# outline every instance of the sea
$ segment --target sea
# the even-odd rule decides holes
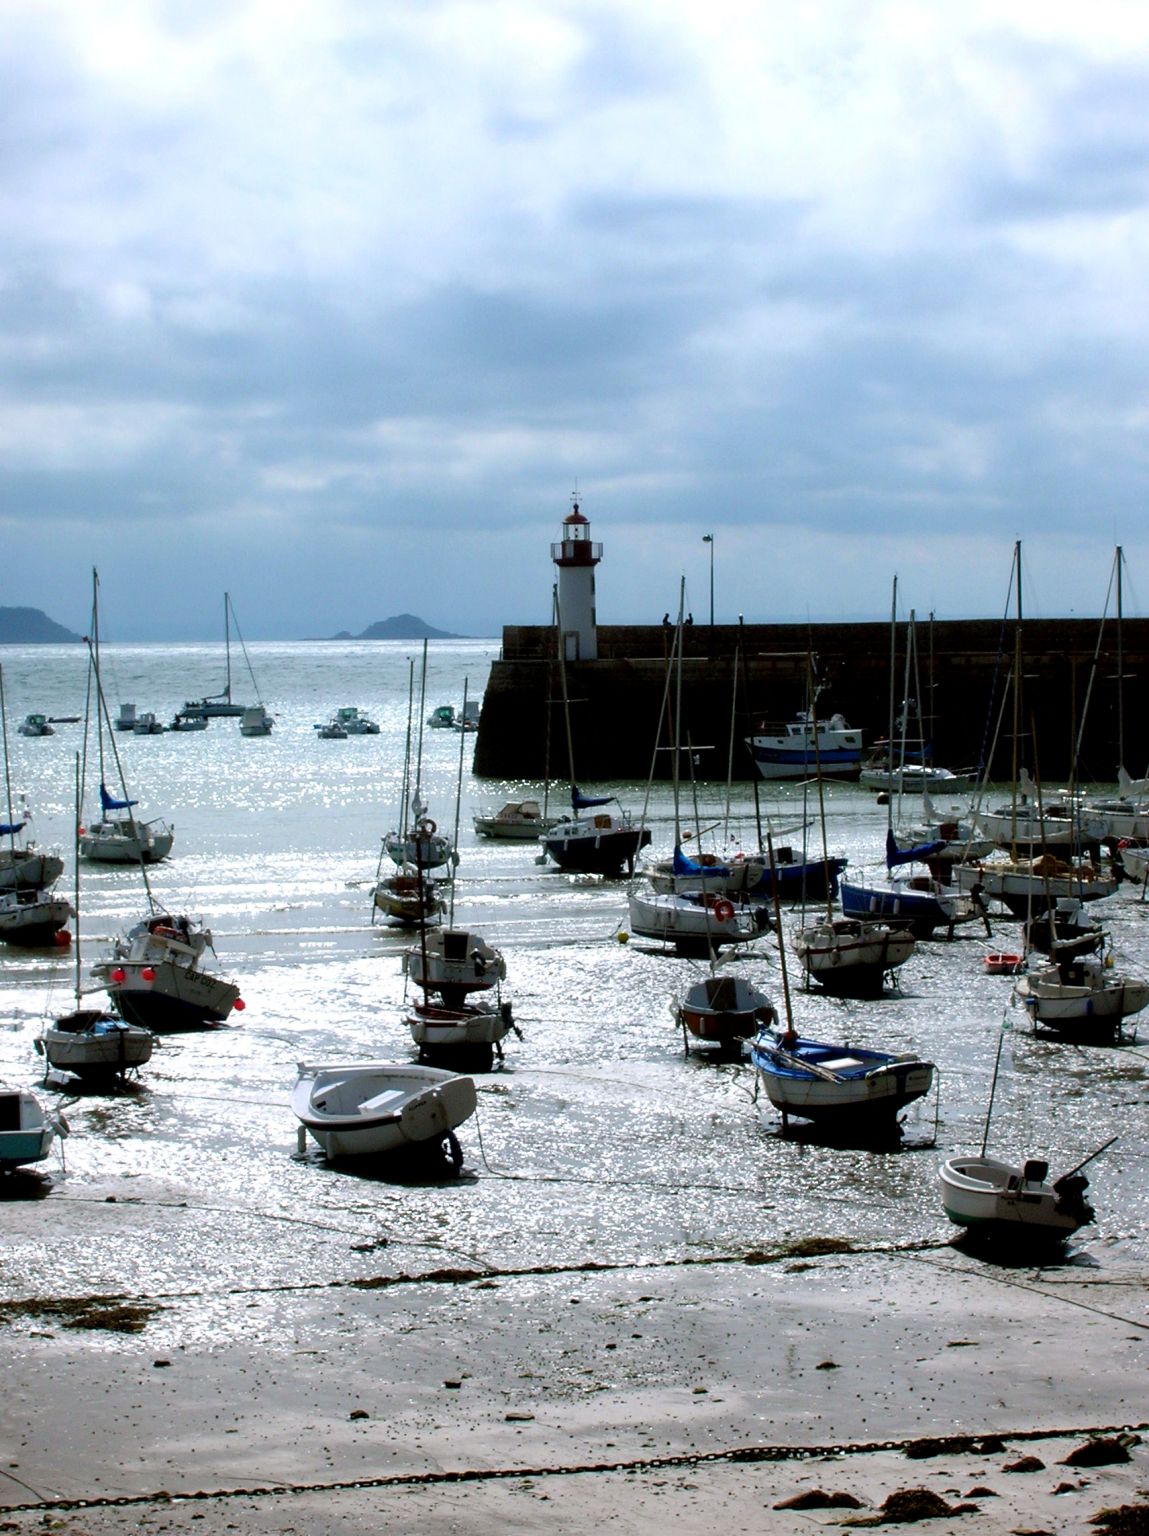
[[[1071,1262],[1104,1266],[1149,1258],[1149,1171],[1145,1138],[1146,1045],[1080,1046],[1034,1035],[1007,978],[985,973],[985,953],[1020,948],[1019,924],[1005,920],[918,945],[896,988],[878,1001],[841,1001],[806,991],[769,936],[723,963],[768,992],[806,1036],[919,1053],[937,1064],[937,1091],[910,1111],[900,1145],[879,1151],[829,1145],[809,1132],[784,1135],[748,1064],[686,1054],[672,1000],[706,968],[627,934],[626,881],[567,875],[540,861],[537,845],[478,839],[472,815],[529,796],[565,809],[568,786],[529,780],[477,780],[470,768],[474,737],[421,724],[436,706],[482,697],[497,641],[444,641],[422,648],[398,642],[254,643],[233,684],[236,698],[264,703],[276,720],[269,739],[244,739],[235,719],[217,719],[204,732],[114,738],[138,816],[174,823],[174,853],[148,874],[156,901],[209,924],[220,969],[239,983],[245,1007],[220,1028],[165,1036],[135,1085],[101,1094],[45,1082],[34,1042],[46,1019],[66,1010],[115,935],[143,915],[146,896],[138,869],[82,867],[77,944],[70,950],[0,950],[0,1076],[36,1088],[71,1130],[37,1172],[0,1180],[0,1203],[29,1200],[5,1247],[2,1294],[219,1294],[315,1274],[413,1273],[445,1267],[531,1270],[743,1256],[815,1241],[902,1247],[950,1242],[936,1177],[942,1159],[959,1151],[1046,1159],[1057,1174],[1119,1137],[1088,1169],[1098,1220],[1075,1240]],[[408,749],[431,817],[459,836],[453,917],[502,950],[518,1036],[508,1036],[504,1061],[478,1079],[478,1113],[460,1128],[465,1170],[455,1180],[327,1165],[314,1147],[301,1152],[289,1098],[299,1062],[414,1059],[404,1020],[406,933],[372,920],[383,835],[396,826]],[[13,647],[2,652],[9,778],[16,809],[27,795],[33,837],[66,857],[61,889],[75,894],[74,832],[88,670],[83,646]],[[777,844],[847,856],[851,872],[881,869],[887,811],[856,785],[826,786],[823,827],[810,785],[761,786],[759,802]],[[220,645],[104,646],[101,681],[111,715],[127,700],[167,722],[184,701],[219,691],[224,679]],[[681,815],[708,849],[757,843],[755,798],[746,760],[737,750],[732,783],[700,783],[682,798]],[[1149,966],[1149,904],[1127,884],[1103,904],[1117,967],[1143,974]],[[655,856],[672,851],[675,816],[669,785],[587,783],[651,822]],[[349,704],[379,721],[380,735],[321,740],[316,726]],[[51,737],[30,740],[15,729],[34,710],[61,719]],[[89,742],[80,818],[94,816],[98,758]]]

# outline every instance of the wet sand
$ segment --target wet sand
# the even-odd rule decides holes
[[[581,1530],[615,1519],[628,1531],[793,1530],[874,1517],[897,1490],[928,1490],[947,1508],[977,1507],[929,1519],[929,1530],[1084,1532],[1099,1511],[1149,1502],[1149,1447],[1135,1441],[1149,1414],[1149,1291],[1143,1271],[1100,1264],[1011,1269],[938,1245],[818,1254],[798,1246],[701,1261],[511,1273],[460,1268],[405,1275],[385,1266],[354,1280],[301,1270],[300,1284],[211,1295],[162,1293],[143,1285],[133,1297],[7,1304],[2,1314],[7,1388],[0,1414],[3,1530],[51,1529],[77,1536],[129,1529],[274,1532]],[[1132,1430],[1129,1460],[1088,1467],[1061,1464],[1084,1441]],[[857,1507],[775,1508],[812,1491],[859,1501]],[[99,1207],[52,1213],[99,1238]],[[31,1207],[8,1204],[4,1214],[21,1219]]]

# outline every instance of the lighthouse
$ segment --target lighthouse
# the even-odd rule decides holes
[[[590,524],[581,512],[576,497],[570,513],[563,522],[561,540],[551,545],[552,558],[558,570],[557,587],[558,616],[563,656],[568,661],[597,660],[595,596],[595,568],[602,557],[602,545],[590,540]]]

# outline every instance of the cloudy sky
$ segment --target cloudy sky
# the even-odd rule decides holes
[[[946,618],[1002,612],[1014,539],[1023,539],[1026,605],[1033,614],[1101,613],[1116,543],[1127,554],[1126,612],[1149,612],[1149,7],[1140,0],[965,0],[960,4],[706,0],[0,0],[0,348],[4,605],[36,605],[72,628],[85,627],[91,565],[100,567],[106,633],[119,639],[214,638],[226,587],[248,639],[330,634],[408,610],[445,629],[480,635],[550,619],[550,547],[575,489],[606,552],[597,579],[601,622],[648,622],[676,604],[680,574],[696,619],[708,613],[711,549],[717,620],[884,618],[895,572],[905,606]]]

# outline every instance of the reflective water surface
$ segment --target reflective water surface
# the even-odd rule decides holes
[[[1121,1140],[1090,1168],[1098,1220],[1078,1246],[1099,1262],[1149,1253],[1145,1047],[1087,1048],[1036,1038],[1011,1002],[1010,979],[984,974],[986,950],[1020,947],[1016,923],[918,946],[895,992],[876,1002],[837,1001],[793,989],[793,1012],[804,1034],[918,1051],[939,1064],[939,1093],[910,1117],[902,1147],[880,1153],[783,1138],[747,1067],[685,1056],[668,1004],[698,965],[626,938],[626,883],[568,876],[539,864],[534,844],[479,842],[471,829],[472,812],[546,790],[542,783],[473,781],[469,737],[425,730],[421,780],[431,816],[460,835],[455,917],[503,949],[520,1040],[510,1037],[504,1067],[480,1079],[479,1114],[461,1129],[467,1169],[459,1182],[425,1182],[330,1169],[313,1152],[300,1159],[288,1098],[298,1059],[409,1058],[400,957],[411,939],[370,921],[381,836],[395,824],[403,769],[411,646],[328,643],[250,647],[261,698],[277,717],[273,737],[247,741],[227,719],[200,733],[116,738],[140,812],[175,822],[174,857],[150,874],[157,899],[209,922],[222,968],[239,981],[247,1008],[224,1029],[166,1037],[137,1085],[117,1095],[50,1091],[73,1131],[40,1190],[29,1175],[7,1193],[6,1296],[115,1292],[200,1295],[205,1329],[227,1327],[212,1301],[227,1290],[280,1286],[309,1277],[414,1273],[443,1266],[523,1268],[734,1254],[810,1236],[874,1243],[946,1240],[950,1234],[937,1197],[936,1168],[943,1155],[980,1146],[996,1049],[1006,1023],[990,1150],[1043,1157],[1060,1173],[1118,1132]],[[83,726],[61,723],[54,737],[32,741],[13,731],[24,713],[83,714],[86,661],[81,648],[10,648],[4,656],[13,792],[28,792],[38,841],[62,846],[71,888],[75,761]],[[0,1073],[11,1082],[40,1080],[33,1041],[45,1018],[71,1004],[74,965],[67,951],[0,952]],[[107,647],[103,677],[112,713],[127,699],[167,720],[182,702],[222,686],[222,647]],[[82,968],[85,974],[110,937],[143,910],[139,871],[85,867],[81,892]],[[827,790],[827,844],[856,870],[880,864],[887,814],[866,791],[840,786]],[[482,693],[494,644],[453,641],[432,646],[423,712]],[[1120,965],[1146,970],[1149,907],[1126,885],[1104,905]],[[798,786],[762,793],[780,842],[821,845],[815,802]],[[320,741],[314,725],[351,703],[381,722],[381,735]],[[767,939],[733,963],[782,1002],[777,947]],[[672,795],[662,785],[651,796],[655,855],[671,850]],[[754,841],[752,785],[742,780],[731,790],[733,827]],[[727,788],[697,789],[700,824],[725,824]],[[638,813],[648,787],[622,783],[609,788]],[[236,696],[253,696],[251,681],[236,668]]]

